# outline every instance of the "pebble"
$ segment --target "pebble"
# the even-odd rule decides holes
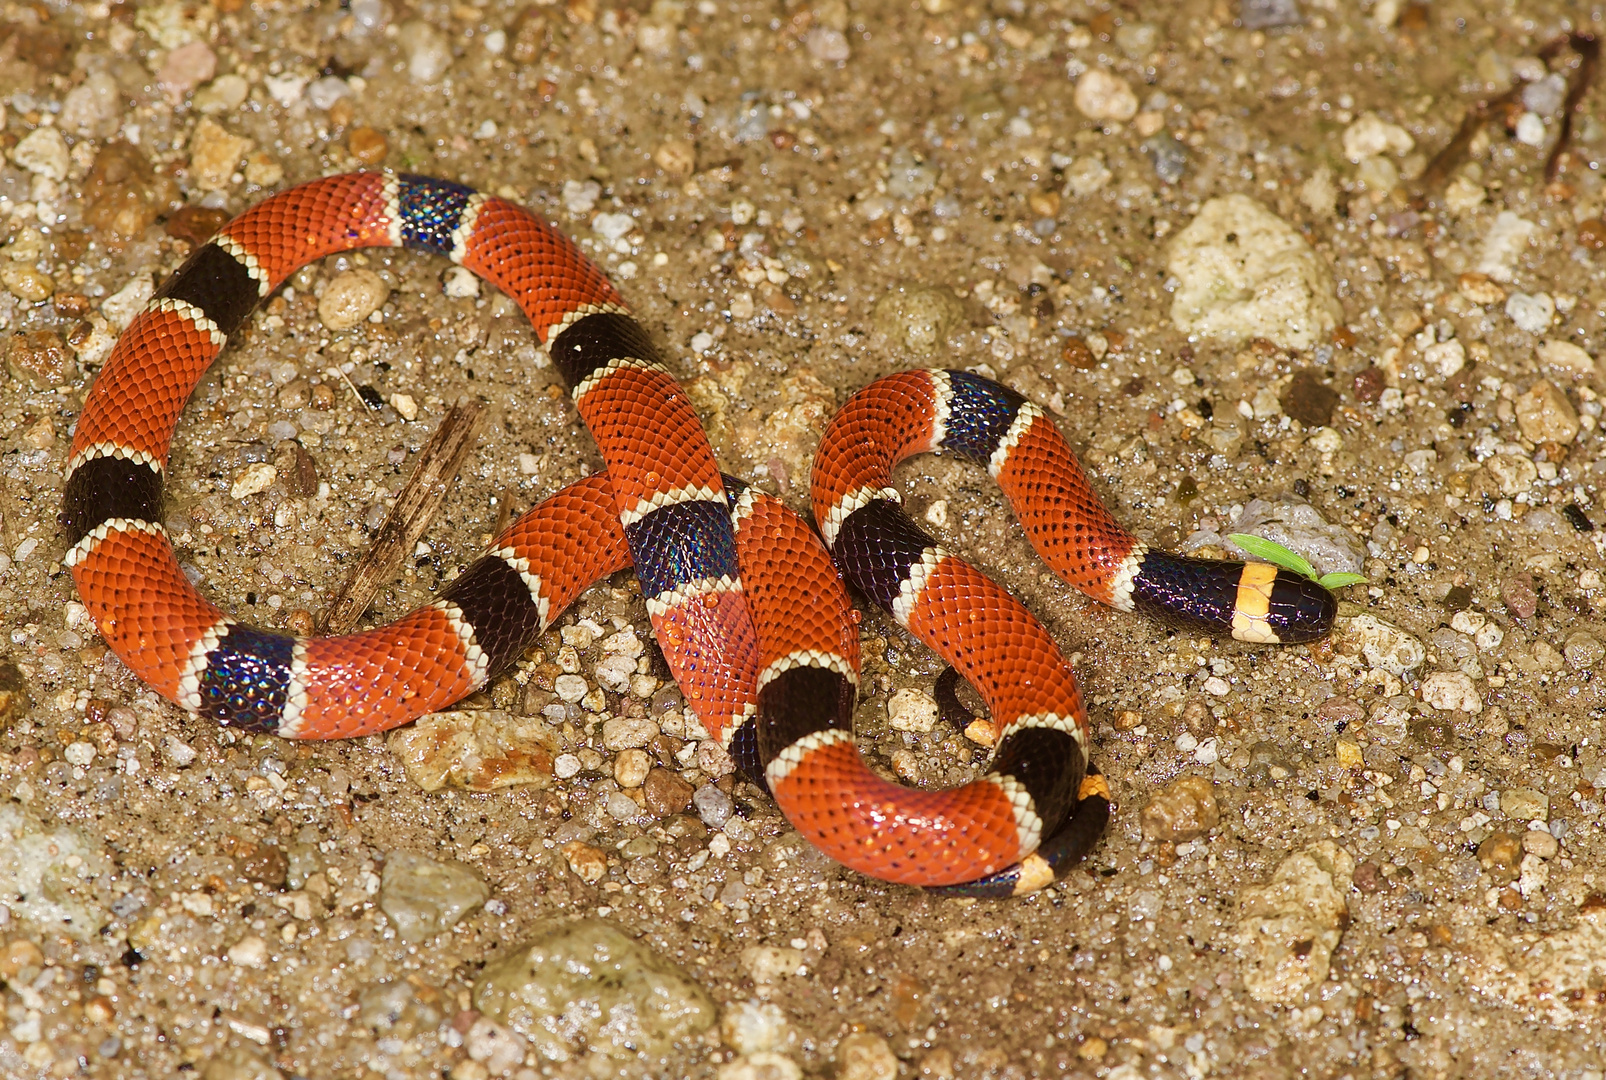
[[[604,803],[606,812],[617,821],[632,821],[641,815],[641,807],[635,800],[621,791],[609,792]]]
[[[1554,299],[1547,292],[1533,293],[1514,292],[1507,299],[1504,310],[1507,315],[1519,329],[1535,334],[1542,333],[1550,327],[1555,315]]]
[[[1268,539],[1300,554],[1321,574],[1336,572],[1359,572],[1364,569],[1365,549],[1362,541],[1347,527],[1328,523],[1317,509],[1292,493],[1277,496],[1252,499],[1224,532],[1252,534]],[[1188,540],[1185,548],[1200,546],[1196,538],[1211,534],[1197,534]],[[1231,551],[1237,551],[1235,546],[1227,544]]]
[[[1299,25],[1305,20],[1295,0],[1239,0],[1239,21],[1244,30],[1254,31]]]
[[[869,1032],[860,1032],[846,1037],[839,1042],[835,1056],[837,1065],[836,1080],[897,1080],[899,1073],[899,1061],[885,1038]]]
[[[1236,935],[1244,956],[1243,981],[1251,997],[1263,1003],[1295,1004],[1303,1001],[1305,993],[1326,980],[1333,951],[1350,919],[1345,897],[1351,886],[1356,861],[1348,852],[1331,841],[1320,841],[1285,857],[1266,884],[1242,889]]]
[[[1374,113],[1366,113],[1351,123],[1342,136],[1343,149],[1346,157],[1353,163],[1359,163],[1368,158],[1387,153],[1402,156],[1411,152],[1415,147],[1414,138],[1402,127],[1384,120]]]
[[[1360,655],[1370,667],[1383,671],[1397,678],[1404,676],[1422,664],[1426,657],[1426,648],[1418,638],[1390,623],[1368,613],[1340,619],[1332,640],[1335,650],[1344,655]]]
[[[1469,271],[1459,275],[1457,283],[1460,294],[1473,303],[1486,306],[1497,304],[1505,300],[1508,294],[1502,286],[1490,279],[1488,275],[1473,271]]]
[[[83,82],[67,93],[63,100],[57,126],[71,135],[88,138],[104,138],[116,132],[123,103],[121,92],[115,79],[106,71],[95,71],[86,76]]]
[[[872,326],[892,342],[920,353],[930,353],[942,347],[960,323],[963,309],[952,291],[905,281],[897,284],[877,301],[872,313]]]
[[[606,852],[577,840],[563,844],[560,849],[571,871],[588,884],[594,884],[606,874],[607,868]]]
[[[1446,186],[1444,200],[1446,208],[1458,216],[1468,215],[1487,202],[1487,190],[1480,184],[1464,176],[1457,176]]]
[[[196,91],[192,98],[192,107],[201,115],[219,115],[233,111],[241,106],[248,97],[250,86],[246,79],[235,73],[227,73],[216,78]]]
[[[216,72],[217,61],[216,53],[203,41],[192,41],[169,51],[163,59],[158,72],[158,83],[171,103],[176,104],[197,87],[213,78]]]
[[[1530,788],[1515,787],[1503,790],[1500,794],[1499,806],[1501,811],[1511,818],[1524,821],[1547,820],[1549,816],[1549,797],[1543,792]]]
[[[23,331],[10,335],[6,349],[6,364],[14,376],[36,389],[43,390],[66,384],[72,366],[70,353],[58,335],[52,330]]]
[[[1483,711],[1483,701],[1472,678],[1463,672],[1435,672],[1422,679],[1421,687],[1424,701],[1434,708],[1450,711],[1458,711],[1475,715]]]
[[[390,287],[377,272],[364,268],[356,268],[342,272],[328,282],[319,298],[317,310],[322,323],[331,330],[348,330],[360,324],[381,307],[390,296]]]
[[[1294,374],[1279,400],[1282,412],[1309,427],[1324,427],[1331,423],[1332,414],[1341,399],[1339,393],[1323,383],[1321,372],[1311,368],[1302,368]]]
[[[615,717],[604,722],[602,734],[604,748],[616,752],[645,747],[660,734],[659,724],[647,717],[626,717]]]
[[[1546,339],[1536,348],[1536,356],[1542,365],[1558,370],[1573,378],[1586,377],[1596,371],[1596,360],[1581,347],[1573,343],[1556,339]]]
[[[1236,194],[1209,200],[1170,246],[1167,269],[1178,281],[1170,312],[1173,323],[1184,333],[1218,337],[1231,341],[1263,338],[1288,348],[1309,349],[1328,338],[1341,315],[1330,270],[1300,233],[1251,197]]]
[[[653,162],[668,175],[679,177],[689,176],[695,171],[696,161],[696,152],[693,143],[683,140],[669,140],[659,145],[653,155]]]
[[[1518,261],[1537,233],[1537,225],[1506,209],[1498,214],[1482,244],[1475,269],[1493,281],[1507,283],[1513,280]]]
[[[379,906],[390,920],[400,938],[410,944],[416,944],[449,930],[490,897],[490,889],[470,868],[454,861],[438,861],[412,852],[394,851],[388,853],[380,881]]]
[[[388,141],[385,135],[372,127],[364,125],[353,128],[348,137],[348,150],[356,160],[365,165],[377,165],[383,162],[388,154]]]
[[[517,1031],[548,1061],[565,1061],[585,1049],[605,1058],[633,1061],[665,1055],[677,1041],[698,1036],[716,1023],[716,1005],[706,992],[680,968],[601,919],[585,918],[551,925],[484,970],[473,990],[473,1004],[487,1017]]]
[[[1073,96],[1074,107],[1090,120],[1129,121],[1138,112],[1139,102],[1129,83],[1124,79],[1099,68],[1092,68],[1078,77]]]
[[[802,1080],[802,1070],[793,1060],[781,1054],[770,1052],[760,1052],[741,1057],[720,1066],[715,1075],[716,1080]]]
[[[1465,368],[1466,352],[1464,345],[1458,340],[1435,343],[1423,350],[1423,359],[1430,370],[1441,378],[1448,379]]]
[[[1560,842],[1550,831],[1541,829],[1529,829],[1522,838],[1522,848],[1527,853],[1541,859],[1548,860],[1555,858],[1559,852]]]
[[[1568,666],[1575,671],[1596,671],[1606,657],[1606,644],[1594,634],[1584,630],[1578,630],[1569,635],[1564,644],[1562,652]]]
[[[776,984],[789,977],[801,975],[806,972],[806,957],[802,949],[786,946],[765,946],[752,946],[742,949],[740,958],[743,970],[757,984]]]
[[[1485,468],[1496,481],[1502,494],[1509,496],[1519,495],[1529,490],[1539,477],[1536,464],[1526,455],[1502,453],[1493,456],[1485,462]]]
[[[845,35],[841,30],[824,26],[816,26],[807,31],[804,36],[804,46],[812,58],[825,63],[843,63],[851,57],[851,48]]]
[[[642,787],[652,767],[652,758],[646,751],[639,749],[629,749],[619,754],[614,763],[614,777],[621,788],[630,789]]]
[[[132,279],[101,303],[99,311],[115,329],[122,330],[132,321],[133,317],[146,307],[154,293],[154,286],[148,275],[142,275]]]
[[[722,1042],[741,1055],[770,1052],[785,1052],[795,1048],[799,1040],[785,1013],[777,1006],[769,1002],[741,1001],[728,1005],[721,1014],[720,1029]]]
[[[201,191],[219,191],[231,185],[234,172],[240,161],[256,145],[252,139],[234,135],[210,117],[203,117],[196,125],[189,144],[189,181]]]
[[[277,481],[278,475],[277,467],[273,463],[260,462],[249,465],[235,476],[230,491],[231,499],[240,500],[265,491]]]
[[[1218,824],[1220,817],[1219,804],[1210,781],[1201,776],[1184,776],[1172,781],[1154,794],[1140,813],[1140,825],[1145,836],[1153,840],[1168,842],[1184,841],[1205,835]]]
[[[555,771],[555,755],[559,747],[559,735],[541,716],[520,716],[498,709],[449,710],[420,717],[414,724],[398,728],[388,736],[387,746],[413,783],[426,792],[450,787],[476,792],[487,792],[512,788],[547,788]]]
[[[71,161],[69,149],[61,132],[54,127],[38,127],[19,140],[11,150],[9,156],[18,166],[31,173],[59,182],[66,178]]]
[[[100,846],[89,841],[77,828],[38,820],[26,807],[0,802],[0,896],[11,915],[62,934],[87,940],[106,921],[95,892],[95,878],[112,870]]]
[[[403,23],[398,29],[396,41],[408,63],[408,74],[416,83],[427,84],[437,82],[452,62],[451,46],[443,34],[427,21],[414,19]]]
[[[1517,876],[1522,850],[1522,844],[1518,837],[1508,832],[1496,831],[1484,839],[1477,848],[1477,857],[1480,864],[1497,882],[1511,881]]]
[[[922,733],[931,731],[936,725],[938,717],[937,703],[930,695],[919,689],[905,688],[894,692],[889,699],[887,709],[890,726],[895,730]]]
[[[54,283],[49,276],[29,266],[15,262],[2,262],[0,266],[0,283],[13,295],[19,299],[34,303],[39,303],[49,298],[54,293]]]
[[[557,676],[553,683],[554,689],[560,699],[570,704],[577,703],[589,692],[589,686],[584,678],[578,675],[566,674]]]
[[[270,957],[268,943],[261,937],[254,934],[244,936],[234,945],[228,949],[226,955],[232,965],[260,970],[266,968]]]
[[[1571,443],[1577,436],[1580,429],[1579,417],[1564,392],[1547,380],[1540,380],[1514,402],[1518,424],[1524,438],[1536,443],[1546,442]]]
[[[476,1019],[465,1034],[463,1047],[471,1062],[481,1063],[489,1075],[504,1076],[523,1063],[527,1053],[527,1042],[517,1032],[481,1015]]]
[[[1538,601],[1537,587],[1531,575],[1524,571],[1513,575],[1503,583],[1501,593],[1503,602],[1510,614],[1517,618],[1526,619],[1532,618],[1537,613]]]
[[[659,818],[667,817],[681,812],[691,805],[694,794],[693,786],[671,770],[663,768],[653,768],[647,775],[643,785],[643,791],[648,811]]]
[[[731,797],[714,785],[708,784],[696,789],[692,800],[702,822],[712,829],[721,829],[733,813],[734,805]]]

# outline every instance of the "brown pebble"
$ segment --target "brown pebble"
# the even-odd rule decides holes
[[[1356,373],[1353,379],[1353,391],[1357,401],[1367,404],[1377,403],[1386,385],[1386,377],[1382,368],[1373,366]]]
[[[97,155],[82,188],[85,224],[124,240],[136,238],[144,232],[179,194],[177,186],[170,177],[157,173],[143,153],[129,143],[118,141],[105,145]]]
[[[1079,370],[1088,370],[1096,366],[1097,360],[1092,350],[1081,337],[1070,337],[1062,349],[1062,357],[1064,361]]]
[[[1506,298],[1506,290],[1486,274],[1474,270],[1460,274],[1457,280],[1458,289],[1462,296],[1474,303],[1482,305],[1491,305],[1503,302]]]
[[[1347,727],[1359,724],[1365,717],[1365,710],[1354,698],[1342,695],[1338,695],[1324,701],[1317,709],[1317,716],[1328,724],[1336,725],[1341,723]]]
[[[80,293],[66,293],[58,292],[53,296],[52,301],[57,313],[65,318],[78,319],[83,317],[90,309],[91,305],[88,297]]]
[[[0,951],[0,977],[13,978],[23,971],[29,969],[42,969],[44,962],[43,954],[38,945],[25,938],[18,938],[4,944]]]
[[[317,493],[319,486],[319,477],[316,459],[305,447],[293,440],[286,440],[278,445],[274,463],[280,480],[284,483],[289,494],[299,497],[311,497]]]
[[[1357,864],[1353,873],[1352,881],[1356,888],[1364,894],[1374,894],[1386,888],[1388,883],[1383,876],[1379,865],[1371,860],[1367,860]]]
[[[244,879],[281,889],[286,883],[288,867],[287,859],[282,849],[275,845],[259,843],[245,843],[234,853],[234,860],[237,871]]]
[[[291,609],[286,618],[286,627],[298,636],[309,637],[315,632],[315,618],[309,610],[302,608]]]
[[[571,841],[562,846],[561,851],[571,871],[588,883],[594,884],[603,877],[607,869],[606,854],[599,849],[578,841]]]
[[[1525,619],[1533,617],[1537,610],[1538,604],[1537,590],[1532,576],[1524,571],[1514,575],[1503,584],[1502,591],[1502,599],[1507,609],[1514,617]]]
[[[663,818],[679,813],[690,805],[694,792],[692,785],[670,770],[659,767],[649,771],[643,786],[643,792],[648,810],[657,817]]]
[[[70,353],[60,336],[51,329],[14,333],[8,342],[6,360],[13,373],[37,389],[48,389],[65,384],[71,363]]]
[[[10,660],[0,660],[0,732],[7,730],[10,726],[27,708],[29,699],[25,680],[21,670]]]
[[[1606,222],[1597,217],[1580,222],[1577,228],[1577,241],[1580,246],[1590,250],[1600,250],[1606,247]]]
[[[1309,427],[1322,427],[1330,424],[1333,411],[1339,401],[1338,393],[1322,383],[1320,373],[1314,369],[1306,368],[1295,373],[1280,399],[1284,413]]]
[[[320,411],[328,411],[334,407],[336,396],[332,387],[327,383],[319,383],[312,386],[311,391],[311,408]]]
[[[355,115],[356,106],[354,100],[350,97],[341,97],[332,104],[328,111],[329,122],[332,128],[337,131],[342,130],[349,126]]]
[[[1215,725],[1214,719],[1206,705],[1198,699],[1192,699],[1187,702],[1182,711],[1182,721],[1188,731],[1196,735],[1202,734],[1214,729]]]
[[[1334,329],[1331,336],[1331,341],[1336,347],[1346,349],[1353,348],[1357,341],[1357,335],[1347,327],[1339,326]]]
[[[1140,813],[1140,825],[1145,836],[1158,841],[1185,841],[1205,834],[1218,823],[1220,815],[1219,806],[1210,781],[1200,776],[1183,776],[1157,791]]]
[[[348,138],[348,150],[360,162],[367,165],[376,165],[383,162],[388,153],[388,141],[383,133],[369,126],[358,126],[352,130]]]
[[[1501,909],[1514,912],[1523,909],[1523,899],[1520,893],[1510,889],[1502,889],[1499,895],[1498,905]]]
[[[1480,844],[1477,851],[1478,860],[1496,881],[1509,881],[1516,878],[1522,854],[1521,839],[1513,834],[1501,831],[1493,833]]]
[[[229,219],[229,213],[223,209],[192,205],[187,205],[170,216],[163,227],[169,236],[187,241],[193,246],[199,246],[210,240]]]

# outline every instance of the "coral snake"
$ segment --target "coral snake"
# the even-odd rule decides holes
[[[75,586],[106,642],[138,677],[179,706],[235,728],[303,739],[343,738],[387,730],[461,699],[514,662],[588,585],[633,565],[661,648],[691,710],[804,835],[833,859],[875,878],[986,897],[1033,891],[1072,867],[1099,837],[1110,813],[1109,788],[1088,761],[1089,724],[1071,667],[1051,637],[1011,595],[930,538],[904,514],[890,472],[905,455],[942,448],[985,465],[1001,486],[1038,553],[1071,584],[1100,602],[1254,642],[1309,641],[1327,632],[1337,605],[1327,589],[1269,565],[1192,560],[1150,550],[1109,517],[1051,420],[1017,393],[969,372],[919,370],[886,376],[853,396],[827,426],[811,479],[816,531],[773,497],[721,475],[695,413],[611,283],[561,232],[511,202],[435,178],[374,172],[326,177],[276,194],[248,210],[195,250],[122,334],[87,398],[72,441],[62,516]],[[511,296],[528,316],[606,460],[606,470],[554,494],[512,525],[432,602],[386,626],[332,638],[299,638],[240,624],[198,594],[179,566],[162,522],[163,480],[178,416],[199,379],[260,302],[307,262],[361,247],[405,247],[447,256]],[[927,643],[975,686],[990,707],[997,748],[987,775],[955,789],[912,790],[882,778],[862,762],[851,731],[859,668],[859,630],[843,577]]]

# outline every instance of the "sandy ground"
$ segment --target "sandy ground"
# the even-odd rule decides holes
[[[1074,2],[702,3],[46,3],[3,6],[0,308],[10,361],[0,384],[0,599],[8,633],[0,741],[0,1075],[21,1077],[704,1076],[744,1077],[1603,1076],[1606,838],[1602,836],[1603,450],[1601,92],[1588,95],[1554,183],[1543,172],[1579,55],[1545,45],[1602,19],[1587,3],[1333,2],[1098,7]],[[1276,649],[1197,639],[1093,606],[1043,571],[979,469],[926,457],[899,473],[907,505],[1016,590],[1075,656],[1118,815],[1089,862],[1049,890],[1012,902],[957,902],[860,878],[825,861],[689,730],[651,663],[642,598],[623,577],[591,591],[520,667],[427,736],[302,745],[214,729],[158,699],[109,655],[77,604],[56,515],[72,425],[119,321],[219,223],[276,189],[328,173],[380,166],[448,177],[523,201],[568,231],[615,277],[702,410],[723,463],[802,508],[813,444],[828,412],[874,375],[930,363],[995,372],[1056,416],[1119,517],[1156,546],[1221,532],[1251,499],[1300,495],[1340,532],[1365,573],[1331,642]],[[246,325],[185,412],[170,472],[166,526],[206,594],[247,621],[292,629],[341,581],[451,401],[478,396],[491,417],[439,523],[367,615],[374,624],[415,606],[476,556],[500,520],[600,464],[516,310],[422,255],[373,251],[311,266]],[[640,1057],[578,1014],[543,1037],[474,997],[484,974],[554,922],[597,917],[684,974],[659,983],[690,1009],[689,1036]],[[866,614],[861,740],[876,767],[934,786],[979,775],[987,754],[945,728],[904,732],[887,722],[893,693],[928,688],[941,663],[884,617]],[[1262,304],[1218,266],[1215,302],[1246,301],[1214,323],[1190,322],[1179,246],[1211,199],[1246,195],[1284,223],[1238,257],[1303,284]],[[1473,103],[1525,84],[1445,173],[1422,175]],[[384,304],[354,326],[321,300],[376,273]],[[620,653],[642,660],[625,693],[600,689],[596,665]],[[443,757],[473,757],[450,783]]]

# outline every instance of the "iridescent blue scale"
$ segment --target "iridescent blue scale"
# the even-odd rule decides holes
[[[475,191],[466,186],[433,178],[407,174],[398,177],[400,188],[398,199],[401,221],[401,239],[405,247],[449,256],[453,250],[452,233],[459,225],[463,211]]]
[[[288,697],[295,638],[237,625],[231,626],[218,645],[208,656],[206,666],[200,677],[201,713],[224,725],[251,732],[272,732],[279,728]]]

